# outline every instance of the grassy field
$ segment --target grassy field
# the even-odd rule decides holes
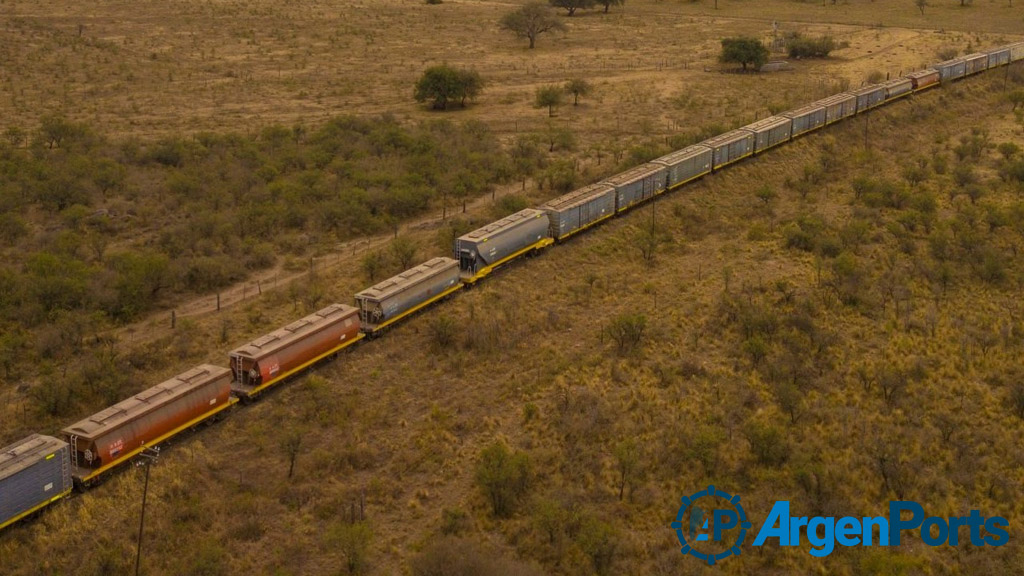
[[[1024,9],[986,0],[962,10],[955,1],[938,2],[921,17],[909,2],[856,0],[826,7],[795,1],[722,1],[717,11],[708,2],[631,2],[606,14],[589,10],[567,20],[567,34],[543,37],[532,52],[496,24],[513,5],[505,2],[453,1],[438,5],[392,0],[283,3],[268,0],[195,2],[185,0],[127,6],[124,2],[69,3],[5,0],[0,22],[5,31],[0,48],[5,63],[0,110],[7,123],[29,128],[41,114],[59,112],[121,134],[145,136],[213,130],[253,130],[269,124],[317,123],[341,113],[370,114],[388,112],[415,119],[430,116],[411,100],[412,86],[425,67],[440,62],[476,68],[490,85],[475,107],[456,116],[484,120],[505,134],[543,127],[546,115],[531,108],[535,87],[583,76],[599,88],[582,110],[565,111],[558,119],[603,145],[624,137],[665,135],[705,120],[703,109],[712,108],[712,118],[725,123],[765,113],[768,105],[804,102],[810,90],[821,95],[842,78],[856,86],[871,72],[895,74],[934,61],[936,49],[951,46],[960,50],[994,44],[1024,25]],[[721,76],[716,63],[719,38],[733,33],[770,38],[774,20],[783,32],[830,33],[851,44],[828,63],[799,64],[796,72],[765,77]]]
[[[425,574],[439,564],[454,574],[482,556],[492,574],[710,574],[679,553],[669,524],[679,497],[711,482],[741,493],[757,526],[775,499],[789,497],[804,514],[873,515],[896,496],[921,501],[932,515],[958,515],[972,508],[1019,523],[1022,457],[1013,399],[1021,350],[1020,183],[1006,176],[1001,142],[1022,142],[1021,118],[1010,110],[1002,76],[988,75],[900,102],[734,167],[522,264],[422,315],[166,450],[151,479],[143,570],[150,574]],[[728,128],[861,82],[874,73],[894,75],[933,62],[942,48],[964,52],[1011,40],[1021,27],[1024,8],[985,0],[963,9],[950,0],[919,13],[910,2],[856,1],[827,6],[798,2],[643,2],[572,17],[565,36],[542,37],[534,51],[497,30],[496,21],[515,5],[495,2],[300,2],[67,3],[2,2],[0,127],[29,127],[54,111],[131,139],[224,130],[254,132],[271,123],[315,125],[339,113],[396,114],[406,123],[438,116],[411,102],[411,87],[424,67],[440,61],[475,68],[490,82],[479,102],[446,118],[482,120],[505,138],[547,130],[547,112],[531,107],[535,87],[583,76],[597,88],[579,107],[564,106],[553,122],[578,134],[576,157],[593,175],[634,145],[714,126]],[[9,574],[113,574],[131,571],[142,473],[131,468],[84,495],[0,536],[0,563]],[[346,302],[369,281],[351,272],[360,255],[346,249],[328,270],[219,313],[190,317],[168,332],[164,314],[122,329],[119,351],[158,358],[137,389],[202,360],[223,364],[226,349],[330,301]],[[1014,531],[1005,548],[929,548],[916,540],[897,550],[838,549],[824,566],[801,549],[764,548],[722,565],[725,574],[995,574],[1024,570]],[[831,34],[850,44],[828,61],[794,62],[791,71],[761,75],[724,73],[716,61],[718,39],[738,33],[770,38],[775,20],[783,31]],[[474,479],[481,452],[497,440],[527,456],[532,474],[509,519],[496,518]],[[645,314],[648,330],[637,351],[619,354],[605,332],[610,319],[629,311]],[[5,381],[5,436],[18,435],[41,421],[24,392]],[[436,221],[408,228],[423,257],[442,254]],[[633,244],[653,219],[661,242],[650,266]],[[483,200],[466,216],[481,223],[492,216]],[[462,328],[442,344],[445,318]],[[292,478],[287,453],[300,437]],[[551,191],[529,189],[526,197],[539,202]]]

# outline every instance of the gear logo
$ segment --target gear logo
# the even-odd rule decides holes
[[[717,489],[712,484],[705,489],[683,498],[675,520],[671,524],[682,547],[681,552],[695,557],[712,565],[732,555],[740,555],[742,546],[748,531],[752,527],[740,502],[740,497]],[[707,533],[709,526],[708,512],[710,512],[710,525],[711,535]],[[735,538],[730,535],[738,529]],[[699,544],[701,549],[695,548]]]

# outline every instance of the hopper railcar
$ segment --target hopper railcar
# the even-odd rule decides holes
[[[230,407],[236,400],[231,396],[230,369],[203,364],[137,394],[61,430],[62,438],[70,445],[71,475],[78,484],[87,485],[96,480],[101,474],[141,453],[148,446],[154,446]]]
[[[321,310],[289,324],[229,352],[229,365],[232,376],[231,391],[242,400],[253,400],[269,387],[347,347],[364,337],[360,329],[359,309],[351,306],[335,303]]]

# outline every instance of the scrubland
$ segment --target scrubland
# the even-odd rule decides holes
[[[933,516],[961,515],[974,508],[1010,519],[1011,542],[1002,548],[928,547],[915,539],[898,549],[837,549],[824,565],[801,549],[757,548],[714,569],[729,574],[990,574],[1020,572],[1024,561],[1012,527],[1019,521],[1024,393],[1020,385],[1022,244],[1022,120],[1005,96],[1023,85],[1020,71],[1011,69],[920,94],[812,135],[695,183],[496,275],[371,342],[364,343],[224,420],[171,444],[152,471],[142,570],[154,574],[480,573],[663,574],[711,572],[680,553],[671,528],[679,497],[712,483],[740,494],[756,526],[776,499],[789,499],[802,515],[878,516],[889,499],[918,500]],[[488,2],[404,3],[179,3],[146,5],[126,16],[119,3],[99,3],[87,14],[69,5],[7,2],[5,51],[12,61],[5,105],[28,135],[48,116],[87,126],[90,161],[106,152],[118,166],[133,144],[146,161],[125,162],[126,184],[110,193],[121,204],[153,215],[178,179],[193,177],[196,205],[219,218],[206,169],[228,149],[250,151],[218,180],[226,193],[240,192],[250,159],[280,166],[297,157],[295,133],[316,134],[341,113],[365,119],[391,113],[392,136],[439,117],[411,103],[411,85],[423,67],[440,60],[477,69],[492,81],[476,104],[442,116],[464,129],[476,123],[507,150],[528,141],[544,154],[535,172],[479,185],[465,214],[456,199],[431,196],[396,226],[421,258],[446,254],[451,233],[556,194],[552,166],[571,166],[570,185],[583,183],[711,131],[729,128],[878,76],[919,68],[950,47],[962,52],[1011,40],[1021,11],[996,2],[917,9],[886,3],[723,2],[716,13],[710,3],[645,3],[573,17],[565,37],[542,38],[533,54],[491,25],[510,6]],[[93,326],[40,312],[39,328],[25,329],[4,375],[4,438],[51,430],[203,360],[223,364],[227,349],[331,302],[346,302],[368,283],[365,255],[382,250],[381,275],[400,270],[389,243],[395,221],[382,219],[359,236],[339,234],[317,222],[296,224],[282,251],[270,225],[253,234],[277,257],[260,270],[302,275],[222,310],[183,317],[169,330],[167,312],[217,288],[171,281],[145,310]],[[0,562],[10,574],[120,574],[132,569],[143,474],[134,468],[0,537]],[[791,71],[756,75],[724,73],[715,59],[718,37],[743,33],[769,37],[773,18],[785,29],[834,34],[851,44],[826,61],[794,62]],[[29,200],[16,213],[25,231],[6,251],[8,276],[22,282],[37,268],[20,260],[38,251],[123,271],[86,244],[69,251],[69,238],[97,233],[70,209]],[[157,238],[196,218],[168,203],[173,220],[149,217],[146,229],[114,228],[105,251],[157,251]],[[552,119],[531,105],[534,87],[580,76],[595,84],[595,93]],[[75,149],[26,143],[4,149],[52,169]],[[204,148],[176,164],[146,157],[175,142]],[[609,328],[642,314],[643,335],[620,346]],[[99,184],[85,189],[87,213],[111,207]],[[315,157],[281,182],[323,176]],[[562,147],[547,153],[546,141],[558,131]],[[333,264],[305,269],[310,255]],[[251,188],[275,199],[266,181]]]

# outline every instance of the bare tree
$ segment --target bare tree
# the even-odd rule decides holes
[[[928,7],[928,1],[926,0],[914,0],[914,2],[915,6],[919,9],[922,15],[924,15],[924,10],[927,5]]]
[[[286,438],[284,442],[284,448],[289,460],[288,478],[291,479],[293,475],[295,462],[300,451],[303,433],[300,431],[292,431]]]
[[[634,439],[630,438],[618,444],[615,448],[614,453],[616,465],[617,477],[618,499],[621,501],[624,495],[625,487],[629,484],[632,492],[634,479],[638,474],[639,462],[638,447]]]
[[[551,31],[565,31],[566,27],[551,14],[547,7],[540,3],[530,3],[515,11],[507,14],[500,21],[501,28],[515,33],[517,37],[529,39],[529,48],[533,50],[537,38],[540,34]]]

